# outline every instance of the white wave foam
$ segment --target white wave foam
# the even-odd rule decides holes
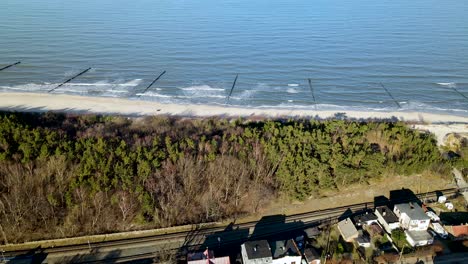
[[[106,86],[111,86],[130,87],[134,87],[140,84],[142,80],[143,79],[135,79],[130,81],[122,83],[113,83],[105,81],[101,81],[93,83],[68,83],[65,85],[72,86],[91,86],[95,87]]]
[[[440,83],[436,83],[439,85],[451,88],[456,88],[456,83],[452,82],[446,82],[448,83],[441,82]]]
[[[300,92],[299,91],[293,88],[289,88],[285,91],[287,91],[287,93],[295,94]]]
[[[115,90],[110,89],[106,90],[106,92],[115,93],[127,93],[130,91],[124,90]]]
[[[214,88],[208,85],[200,85],[198,86],[192,86],[183,88],[179,88],[182,90],[187,91],[225,91],[225,89],[221,88]]]
[[[288,84],[289,87],[298,87],[299,85],[300,84],[296,84],[292,83],[294,84]]]
[[[135,95],[140,96],[145,96],[154,97],[169,98],[173,98],[174,96],[169,95],[165,95],[153,92],[148,92],[144,93],[138,93]]]

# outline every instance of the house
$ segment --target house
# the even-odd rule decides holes
[[[422,246],[429,245],[433,243],[433,239],[432,235],[429,234],[427,230],[407,230],[405,231],[406,239],[410,245],[414,247],[417,246]]]
[[[343,238],[346,242],[351,242],[356,238],[358,237],[358,232],[352,221],[351,222],[350,218],[346,218],[338,223],[338,229],[340,232]]]
[[[452,236],[454,240],[462,240],[468,238],[468,212],[444,212],[440,214],[441,223],[444,225],[445,230]]]
[[[384,235],[384,232],[381,226],[377,223],[372,223],[374,224],[369,225],[368,231],[372,237],[375,236],[380,235],[380,236]]]
[[[270,246],[273,259],[273,264],[285,264],[283,263],[292,264],[300,264],[302,259],[302,255],[296,244],[292,238],[287,240],[279,240],[270,242]]]
[[[360,247],[364,247],[366,248],[371,246],[371,241],[369,235],[365,233],[361,230],[359,230],[358,235],[359,236],[355,239],[358,244]]]
[[[188,253],[187,258],[187,263],[190,264],[230,264],[230,259],[228,256],[222,257],[215,257],[213,251],[208,249],[203,252]]]
[[[318,227],[310,227],[312,228],[308,228],[304,230],[305,234],[306,234],[307,238],[311,239],[316,237],[317,236],[321,233]]]
[[[313,248],[309,246],[304,249],[304,256],[303,262],[304,264],[304,260],[306,264],[320,264],[321,262],[320,256],[317,251]]]
[[[421,207],[417,203],[413,203],[409,203],[397,204],[394,208],[394,213],[399,219],[400,226],[405,229],[411,231],[424,231],[428,229],[430,223],[430,219],[425,213]]]
[[[388,207],[389,206],[379,206],[381,207],[377,207],[375,211],[375,215],[377,216],[378,221],[382,226],[385,230],[386,232],[390,234],[392,230],[396,229],[400,227],[399,223],[398,218]]]
[[[244,264],[256,264],[269,263],[273,263],[272,253],[269,245],[266,240],[260,240],[256,241],[248,241],[241,245],[241,251],[242,259]]]
[[[374,213],[367,211],[365,213],[357,215],[353,217],[354,223],[357,225],[355,226],[370,225],[373,223],[377,223],[378,221],[377,217]]]

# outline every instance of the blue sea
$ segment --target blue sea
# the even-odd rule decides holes
[[[90,96],[117,97],[166,103],[228,105],[245,107],[306,108],[324,110],[415,111],[449,113],[468,117],[468,0],[458,0],[216,0],[83,0],[75,1],[53,0],[0,0],[0,68],[18,61],[22,63],[0,72],[0,92],[22,92],[45,93],[89,67],[93,69],[51,92]],[[150,83],[164,71],[160,79],[145,92]],[[237,82],[232,91],[233,83],[238,74]]]

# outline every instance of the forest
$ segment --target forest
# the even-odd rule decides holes
[[[66,114],[54,113],[16,113],[2,112],[0,116],[0,243],[5,244],[36,240],[154,228],[213,221],[259,213],[271,201],[279,197],[286,197],[292,201],[317,196],[323,190],[337,189],[350,184],[366,184],[369,179],[399,175],[413,175],[426,170],[443,173],[449,169],[447,162],[443,159],[432,135],[412,130],[401,122],[288,119],[263,119],[191,118],[160,116],[131,118],[120,116]]]

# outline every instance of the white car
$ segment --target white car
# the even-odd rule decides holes
[[[448,238],[448,232],[444,229],[440,223],[431,223],[431,226],[434,231],[442,238],[444,239]]]
[[[433,212],[431,211],[427,211],[426,214],[431,220],[435,222],[439,222],[440,220],[439,216]]]

